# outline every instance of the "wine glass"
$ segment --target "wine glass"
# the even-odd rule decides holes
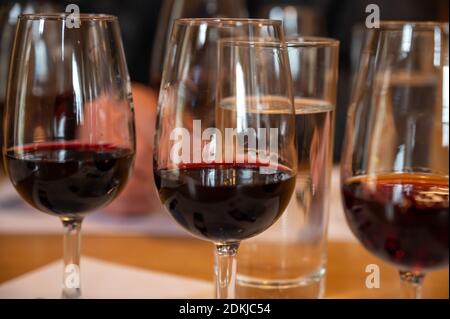
[[[448,181],[449,152],[448,91],[449,70],[448,57],[448,24],[429,22],[383,22],[379,29],[368,30],[350,105],[342,160],[341,175],[342,192],[346,217],[352,231],[365,247],[374,254],[398,268],[405,296],[420,298],[423,278],[427,272],[448,266],[449,249],[448,244],[449,210]]]
[[[64,271],[62,297],[67,298],[77,298],[81,296],[80,281],[80,230],[83,219],[87,213],[100,208],[111,202],[121,192],[131,172],[135,153],[134,116],[129,80],[117,18],[107,15],[81,14],[76,22],[65,14],[25,14],[19,16],[12,56],[6,102],[3,155],[6,171],[13,185],[22,198],[38,210],[59,217],[64,225]]]
[[[154,155],[155,182],[162,202],[176,222],[196,237],[213,242],[215,247],[216,298],[233,298],[235,291],[236,263],[235,258],[240,241],[261,233],[274,223],[285,209],[294,190],[296,169],[295,123],[289,65],[281,22],[269,20],[219,19],[180,19],[175,22],[164,69],[158,108]]]
[[[165,0],[163,2],[159,17],[155,40],[156,45],[153,46],[151,58],[150,79],[150,84],[154,89],[159,90],[161,83],[161,78],[163,70],[164,60],[168,46],[170,36],[172,29],[173,22],[179,18],[247,18],[248,16],[245,0]]]

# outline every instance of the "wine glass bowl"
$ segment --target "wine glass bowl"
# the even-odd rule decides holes
[[[367,249],[399,269],[407,295],[420,297],[422,280],[426,272],[448,265],[448,226],[449,222],[448,171],[449,158],[448,97],[448,24],[428,22],[382,22],[380,29],[368,30],[350,105],[341,168],[342,193],[346,217],[352,231]]]

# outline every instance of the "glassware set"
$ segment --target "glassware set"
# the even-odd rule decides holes
[[[266,290],[316,285],[313,293],[307,292],[302,297],[323,297],[326,266],[326,246],[339,43],[332,39],[308,37],[286,38],[281,21],[263,19],[183,18],[175,20],[167,46],[159,96],[153,163],[156,187],[161,201],[175,221],[192,235],[215,244],[215,294],[217,298],[252,297],[295,297],[299,295],[260,294],[251,290],[262,286]],[[120,193],[132,171],[135,151],[134,113],[129,79],[117,18],[109,15],[81,14],[79,24],[74,27],[67,23],[67,14],[22,14],[18,20],[10,67],[4,116],[3,160],[6,173],[22,198],[38,210],[60,218],[65,228],[63,298],[81,297],[80,272],[80,230],[84,215],[110,203]],[[425,272],[448,265],[448,25],[434,23],[387,22],[367,33],[353,90],[341,166],[341,188],[346,217],[352,231],[369,251],[398,267],[407,296],[419,297]]]

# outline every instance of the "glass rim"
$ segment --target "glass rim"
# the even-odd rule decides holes
[[[18,17],[19,20],[64,20],[73,13],[28,13],[26,14],[20,14]],[[85,13],[81,13],[77,16],[82,22],[83,20],[88,21],[114,21],[118,20],[117,16],[107,14]]]
[[[418,21],[398,20],[380,20],[380,30],[401,30],[407,25],[413,28],[423,29],[427,29],[431,30],[437,27],[442,28],[448,28],[449,24],[448,22],[440,21]],[[374,28],[375,30],[378,28]]]
[[[176,19],[174,23],[178,25],[194,26],[199,25],[206,24],[214,26],[215,25],[219,26],[222,25],[273,25],[282,26],[282,20],[266,19],[257,19],[235,18],[180,18]]]
[[[286,46],[284,41],[274,38],[254,37],[256,38],[248,37],[231,37],[229,38],[223,38],[218,41],[220,46],[225,46],[248,47],[260,47],[265,48],[263,47],[272,48],[285,48]]]
[[[286,45],[288,48],[305,47],[337,47],[340,45],[340,41],[336,39],[327,37],[309,36],[287,36],[286,39]]]

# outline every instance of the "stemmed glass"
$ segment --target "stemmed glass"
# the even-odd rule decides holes
[[[420,298],[423,278],[428,271],[448,266],[449,247],[448,243],[449,211],[448,180],[449,152],[449,105],[448,90],[449,72],[448,49],[448,24],[428,22],[383,22],[380,28],[368,31],[349,109],[347,129],[342,159],[341,174],[342,192],[347,220],[354,234],[368,250],[399,268],[405,296]]]
[[[63,298],[80,298],[80,230],[83,219],[87,213],[100,208],[109,203],[118,195],[126,183],[132,168],[135,150],[134,115],[129,80],[117,18],[113,16],[82,14],[76,22],[65,14],[27,14],[19,16],[12,55],[6,101],[3,155],[6,171],[12,183],[21,197],[38,210],[59,217],[64,225],[64,257]]]
[[[275,222],[287,206],[295,186],[296,162],[295,122],[289,66],[281,22],[267,20],[218,19],[180,19],[175,22],[165,65],[159,100],[154,156],[154,168],[155,180],[161,201],[175,220],[193,235],[215,243],[216,298],[234,298],[236,267],[235,258],[240,241],[261,233]]]

